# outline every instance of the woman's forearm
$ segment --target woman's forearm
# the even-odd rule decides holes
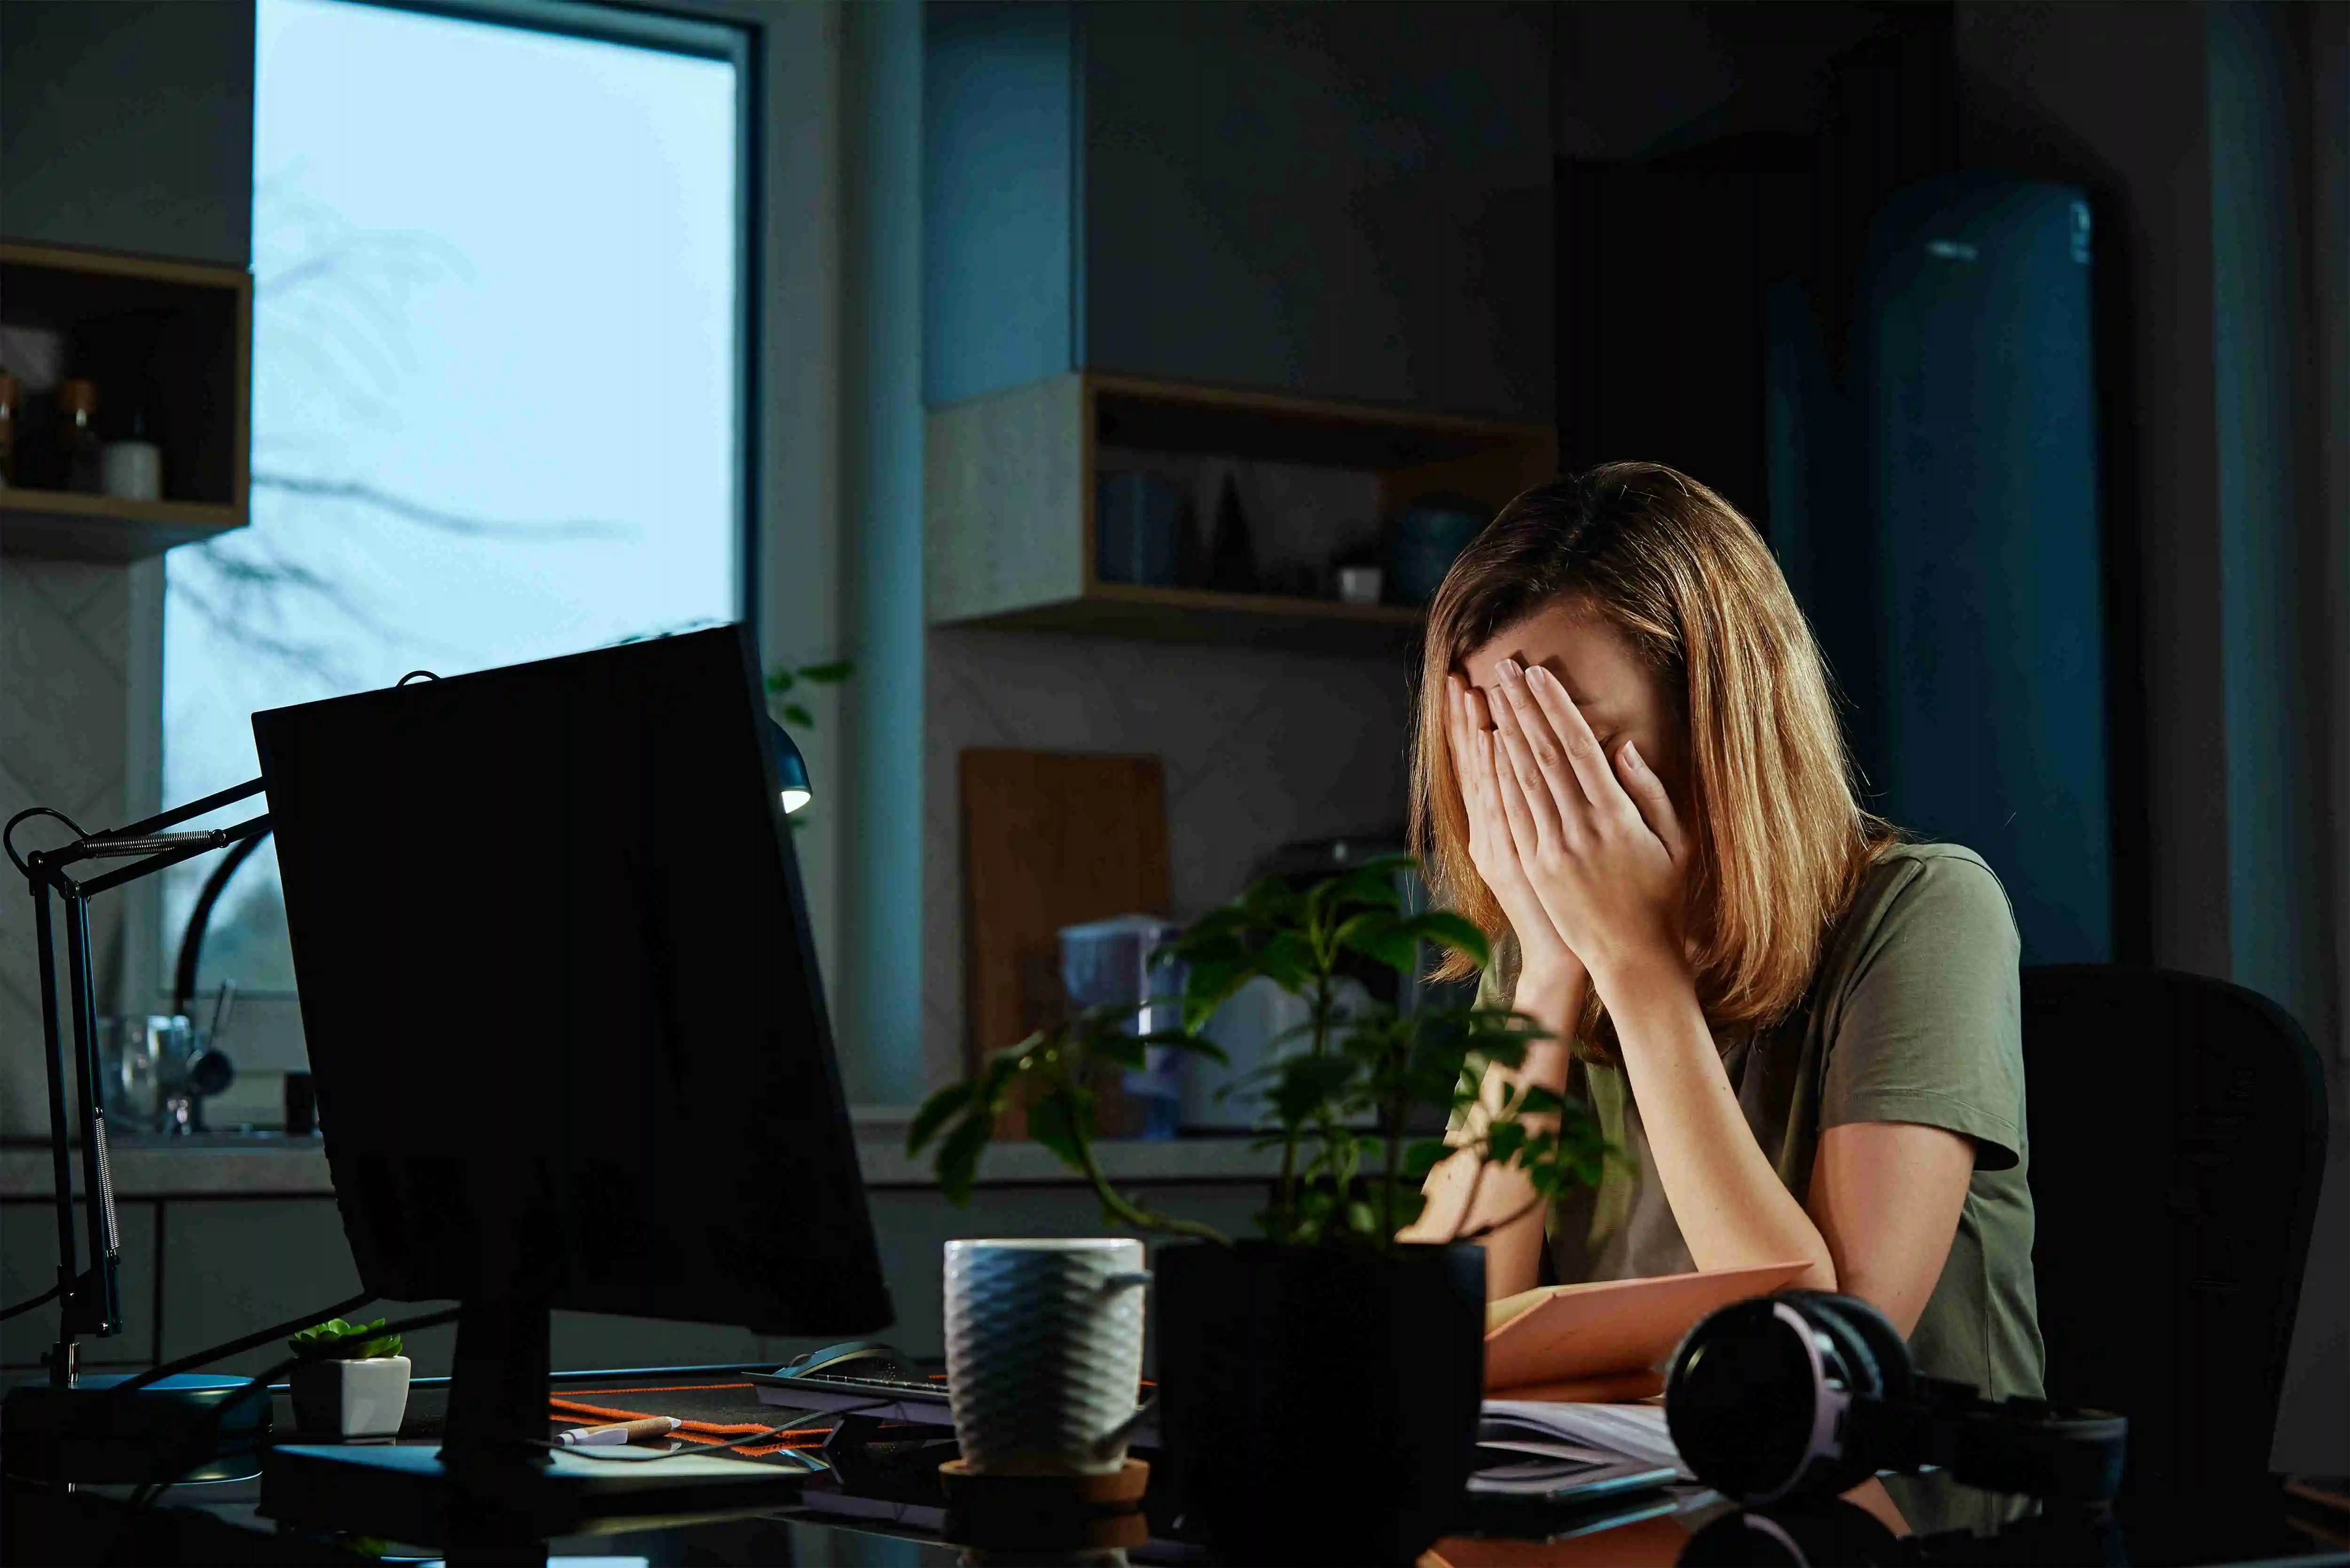
[[[1537,1282],[1548,1217],[1523,1169],[1483,1163],[1474,1147],[1506,1095],[1528,1084],[1564,1092],[1572,1057],[1566,1044],[1582,1012],[1586,982],[1579,974],[1522,977],[1516,1004],[1553,1036],[1531,1044],[1519,1068],[1489,1067],[1482,1082],[1479,1102],[1451,1138],[1461,1148],[1432,1169],[1422,1189],[1428,1202],[1419,1220],[1401,1233],[1405,1241],[1437,1241],[1474,1235],[1487,1252],[1486,1275],[1489,1302],[1529,1289]],[[1555,1127],[1555,1117],[1527,1117],[1529,1127]]]
[[[1827,1241],[1763,1154],[1735,1096],[1686,971],[1653,971],[1627,976],[1602,990],[1617,1033],[1620,1052],[1658,1174],[1684,1241],[1699,1269],[1713,1270],[1804,1261],[1813,1266],[1796,1283],[1806,1288],[1835,1289],[1836,1274]]]

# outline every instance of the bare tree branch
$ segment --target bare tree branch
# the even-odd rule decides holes
[[[251,486],[318,499],[348,501],[372,507],[417,524],[460,536],[517,539],[536,542],[559,539],[633,538],[635,531],[624,524],[587,520],[542,523],[511,523],[466,516],[423,505],[364,481],[340,481],[255,471],[250,476]]]

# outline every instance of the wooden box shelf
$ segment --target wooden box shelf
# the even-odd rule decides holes
[[[145,501],[23,486],[0,489],[0,554],[117,561],[136,559],[242,527],[247,522],[252,293],[250,274],[237,269],[97,252],[0,242],[0,321],[37,325],[62,332],[67,343],[66,375],[88,377],[100,387],[100,427],[109,428],[120,400],[135,397],[155,418],[151,438],[162,449],[162,499]]]
[[[1065,630],[1158,639],[1254,644],[1342,653],[1404,651],[1416,646],[1422,612],[1413,606],[1103,582],[1095,569],[1096,457],[1104,449],[1337,468],[1376,476],[1381,519],[1429,493],[1463,494],[1493,508],[1555,472],[1555,434],[1546,427],[1076,371],[932,410],[927,429],[925,503],[928,613],[932,623]]]

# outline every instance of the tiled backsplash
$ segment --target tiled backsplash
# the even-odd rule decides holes
[[[8,557],[0,561],[0,819],[36,804],[64,811],[90,831],[113,826],[125,820],[132,568],[111,565]],[[0,891],[0,1135],[46,1137],[47,1129],[36,950],[25,888],[9,867],[9,884]],[[92,932],[101,1009],[117,988],[121,957],[121,897],[94,902]],[[68,836],[60,826],[27,823],[19,844],[37,847]]]
[[[1267,852],[1292,840],[1395,830],[1405,819],[1410,670],[1404,658],[1331,658],[1266,649],[1140,642],[1037,632],[935,628],[929,633],[924,846],[924,1036],[928,1080],[935,1085],[960,1077],[963,1064],[962,901],[958,756],[967,747],[994,747],[1158,754],[1165,758],[1173,915],[1190,918],[1237,893]]]

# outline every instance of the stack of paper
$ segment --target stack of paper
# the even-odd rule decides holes
[[[1523,1399],[1598,1401],[1639,1399],[1662,1391],[1660,1367],[1691,1326],[1719,1307],[1778,1289],[1803,1274],[1808,1264],[1788,1263],[1651,1278],[1546,1287],[1489,1304],[1485,1384],[1488,1393]]]
[[[1527,1490],[1536,1490],[1536,1469],[1556,1476],[1563,1468],[1617,1463],[1626,1459],[1674,1469],[1684,1480],[1695,1479],[1682,1463],[1667,1428],[1665,1411],[1660,1405],[1585,1403],[1499,1399],[1484,1401],[1479,1436],[1480,1449],[1525,1453],[1529,1459],[1523,1478]],[[1481,1479],[1502,1480],[1492,1468],[1480,1471]]]

